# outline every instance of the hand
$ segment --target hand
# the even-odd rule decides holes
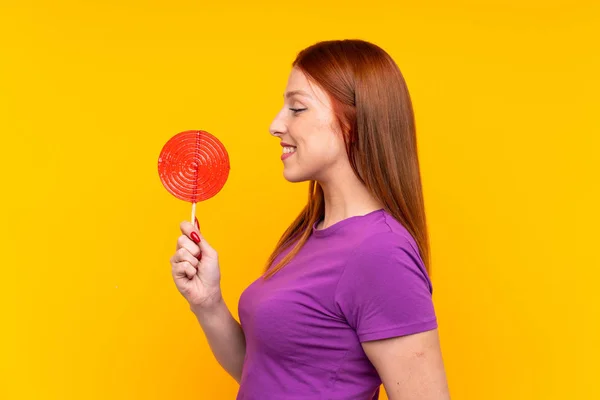
[[[189,303],[191,308],[198,309],[208,309],[221,301],[220,278],[220,271],[217,252],[210,246],[200,232],[197,219],[196,220],[196,227],[186,220],[180,224],[181,235],[177,241],[177,250],[171,258],[172,274],[175,283],[179,291]]]

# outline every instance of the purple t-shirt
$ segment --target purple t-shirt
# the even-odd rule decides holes
[[[437,321],[432,300],[432,287],[420,257],[416,243],[406,229],[385,210],[381,209],[365,215],[350,217],[322,230],[317,230],[315,222],[312,235],[294,259],[270,279],[259,278],[242,293],[239,303],[239,316],[246,340],[246,351],[238,400],[309,400],[324,399],[365,400],[376,398],[381,381],[376,370],[362,349],[361,342],[412,334],[437,328]],[[288,248],[275,259],[275,263],[292,249]]]

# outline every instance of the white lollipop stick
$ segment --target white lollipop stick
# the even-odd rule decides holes
[[[195,225],[195,218],[196,206],[196,202],[192,203],[192,207],[191,220],[192,225],[196,226]]]

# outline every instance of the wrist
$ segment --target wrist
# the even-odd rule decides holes
[[[224,301],[220,290],[207,298],[203,301],[199,303],[190,303],[190,310],[198,317],[214,314],[216,312],[224,305]]]

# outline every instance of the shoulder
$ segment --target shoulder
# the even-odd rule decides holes
[[[432,292],[432,285],[421,257],[416,242],[410,234],[402,225],[389,216],[386,222],[390,225],[387,229],[365,236],[352,251],[348,253],[348,258],[345,263],[345,269],[342,275],[342,280],[370,280],[377,279],[384,280],[388,279],[397,283],[402,282],[418,282]]]
[[[357,234],[357,239],[353,244],[358,251],[373,251],[391,247],[394,248],[403,247],[418,254],[418,247],[416,242],[408,230],[392,215],[384,210],[379,210],[367,224],[359,227],[355,233]]]
[[[356,248],[356,253],[373,253],[388,250],[396,250],[403,249],[407,251],[414,251],[414,241],[408,232],[386,230],[379,232],[373,233],[363,237]]]
[[[411,234],[403,225],[387,212],[383,212],[381,217],[377,223],[377,228],[362,237],[355,249],[355,255],[372,255],[391,254],[411,256],[418,259],[415,262],[422,263],[417,244]]]
[[[410,235],[402,229],[381,229],[362,238],[348,255],[335,291],[335,301],[340,313],[357,332],[361,341],[379,339],[394,335],[403,335],[426,326],[431,327],[435,320],[435,313],[432,300],[432,285],[421,258]]]

